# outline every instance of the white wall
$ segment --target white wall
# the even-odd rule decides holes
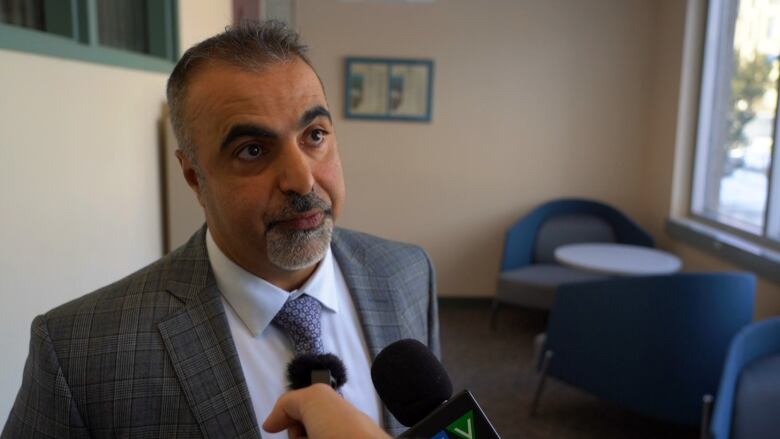
[[[119,278],[161,256],[161,230],[160,195],[156,122],[164,95],[165,74],[142,72],[5,51],[0,52],[0,148],[0,204],[3,208],[0,231],[0,343],[3,358],[0,376],[0,423],[4,423],[20,383],[23,364],[27,354],[30,322],[34,316]]]
[[[0,425],[4,425],[20,384],[23,366],[28,350],[30,324],[34,316],[122,277],[156,259],[162,254],[162,220],[160,194],[158,122],[165,97],[164,90],[167,74],[112,67],[10,51],[0,50],[0,185],[0,304],[0,353]],[[230,17],[230,1],[189,0],[180,2],[180,28],[183,47],[223,29]]]

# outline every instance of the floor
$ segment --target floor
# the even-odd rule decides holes
[[[502,438],[534,439],[539,438],[597,438],[601,439],[620,438],[698,438],[698,429],[673,425],[640,416],[607,402],[600,400],[577,389],[551,379],[547,381],[538,413],[531,418],[528,413],[537,378],[531,370],[533,337],[544,330],[546,317],[545,313],[507,307],[501,309],[496,332],[489,329],[490,305],[488,301],[444,301],[440,307],[440,318],[443,362],[451,377],[455,393],[465,388],[472,391]]]

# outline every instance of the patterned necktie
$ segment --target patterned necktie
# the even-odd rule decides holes
[[[307,294],[303,294],[294,300],[288,300],[274,318],[272,322],[286,332],[293,342],[295,348],[296,354],[320,354],[324,353],[324,349],[321,337],[321,303]]]

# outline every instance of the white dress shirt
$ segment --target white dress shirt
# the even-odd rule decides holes
[[[208,231],[206,242],[209,260],[225,306],[229,326],[235,343],[258,423],[262,424],[279,396],[287,390],[286,368],[294,355],[292,340],[281,330],[270,323],[287,300],[292,300],[305,293],[318,300],[322,305],[322,338],[325,352],[332,353],[341,359],[347,370],[348,381],[341,389],[344,398],[381,425],[382,417],[381,403],[374,389],[370,374],[370,356],[362,331],[359,319],[341,271],[329,247],[324,258],[303,286],[289,293],[247,271],[232,261],[219,248]],[[263,438],[287,438],[287,432],[272,434],[262,431]]]

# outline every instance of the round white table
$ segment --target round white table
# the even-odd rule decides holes
[[[554,255],[557,261],[564,265],[574,268],[602,274],[625,276],[655,275],[675,273],[683,267],[680,258],[670,253],[650,247],[611,243],[582,243],[562,246],[556,249]]]

